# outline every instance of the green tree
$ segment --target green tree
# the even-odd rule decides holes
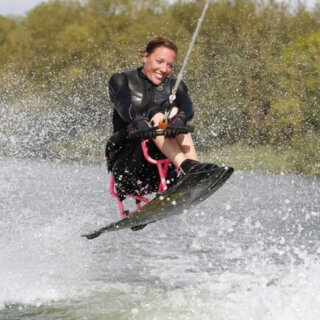
[[[290,141],[293,136],[302,132],[304,119],[303,114],[303,109],[304,107],[299,98],[293,97],[288,97],[280,99],[275,103],[271,106],[268,116],[268,128],[269,126],[268,134],[269,140],[272,144],[281,145]]]
[[[18,23],[13,20],[0,16],[0,46],[1,46],[5,43],[7,39],[9,34],[13,31],[17,24]]]
[[[281,91],[281,97],[288,96],[295,97],[301,101],[302,111],[304,115],[304,130],[320,130],[320,92],[319,88],[320,78],[320,33],[312,33],[297,38],[293,43],[286,47],[280,59],[279,68],[280,66],[281,74],[279,84]]]

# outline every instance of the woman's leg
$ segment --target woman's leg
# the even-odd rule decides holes
[[[175,166],[179,167],[184,160],[189,159],[198,160],[198,159],[192,139],[191,134],[180,134],[174,139],[165,139],[164,136],[159,136],[152,140],[158,148]],[[153,116],[152,120],[156,125],[163,120],[163,113],[158,113]]]
[[[191,134],[190,133],[188,134],[181,134],[176,137],[176,139],[183,153],[185,154],[186,158],[198,161],[198,157],[196,152]],[[178,112],[180,110],[176,107],[173,107],[170,113],[170,118],[174,117]]]
[[[182,151],[179,145],[175,139],[166,139],[162,136],[157,136],[153,141],[159,150],[176,166],[179,167],[183,161],[187,159],[185,155]]]
[[[181,134],[176,137],[176,140],[182,152],[183,152],[187,159],[190,159],[194,160],[199,161],[198,156],[195,149],[192,137],[190,133],[186,134]]]

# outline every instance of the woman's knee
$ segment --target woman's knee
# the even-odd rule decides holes
[[[159,122],[163,120],[164,114],[161,112],[159,112],[154,115],[153,116],[151,119],[151,124],[152,122],[154,126],[157,126]]]

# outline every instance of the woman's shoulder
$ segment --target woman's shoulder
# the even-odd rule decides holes
[[[125,72],[117,73],[116,73],[112,75],[109,81],[110,85],[123,86],[121,85],[127,84],[128,80],[128,78],[137,77],[138,77],[138,71],[136,70],[133,70]]]
[[[126,76],[124,72],[120,73],[116,73],[114,74],[110,77],[109,84],[112,86],[121,86],[126,83]]]
[[[177,78],[171,77],[167,77],[165,80],[165,82],[167,82],[174,86],[176,84]],[[187,90],[187,87],[184,81],[182,80],[181,79],[178,87],[178,90],[182,90],[183,91]]]

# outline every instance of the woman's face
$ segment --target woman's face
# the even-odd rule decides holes
[[[160,85],[163,81],[172,71],[176,55],[175,51],[166,47],[157,47],[151,54],[145,53],[142,59],[144,65],[142,71],[147,77],[154,85]]]

